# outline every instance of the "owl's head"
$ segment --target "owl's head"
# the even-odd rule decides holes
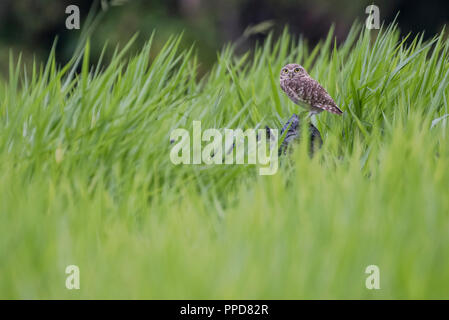
[[[303,67],[301,65],[297,64],[287,64],[281,69],[280,78],[281,80],[292,79],[300,77],[301,77],[308,74],[307,73]]]

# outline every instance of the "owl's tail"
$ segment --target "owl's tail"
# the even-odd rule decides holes
[[[343,113],[339,107],[335,104],[331,105],[327,104],[329,105],[325,105],[321,106],[321,108],[329,112],[339,115],[343,114]]]
[[[334,107],[333,105],[333,110],[331,112],[336,114],[341,115],[343,114],[342,110],[336,105]]]

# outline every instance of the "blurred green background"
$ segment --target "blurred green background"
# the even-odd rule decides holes
[[[366,19],[365,9],[369,2],[335,1],[212,1],[201,0],[137,1],[103,2],[102,18],[92,34],[92,51],[86,44],[79,76],[71,74],[70,64],[63,70],[54,67],[53,55],[43,72],[23,72],[23,63],[11,63],[10,81],[0,81],[0,299],[112,298],[233,299],[325,298],[440,299],[449,297],[449,147],[448,140],[449,100],[449,40],[442,34],[432,42],[410,36],[411,46],[403,43],[397,30],[390,24],[398,12],[400,33],[424,31],[428,40],[448,22],[445,2],[377,1],[382,19],[390,27],[378,36],[353,21]],[[169,134],[173,128],[189,127],[193,120],[201,120],[204,128],[248,128],[279,127],[298,109],[278,87],[276,73],[289,61],[302,62],[313,78],[319,80],[345,112],[342,118],[322,113],[316,121],[325,144],[312,159],[303,142],[289,158],[285,157],[276,176],[258,176],[255,166],[175,166],[170,160]],[[60,64],[70,59],[83,32],[65,30],[66,5],[79,4],[84,28],[92,3],[87,1],[0,1],[0,76],[6,76],[10,48],[27,62],[46,59],[56,35],[59,39],[56,56]],[[134,58],[127,52],[97,69],[90,69],[105,43],[125,45],[137,30],[140,35],[134,46]],[[253,56],[234,54],[234,50],[217,51],[227,43],[234,43],[239,54],[265,39],[264,33],[247,31],[250,25],[260,32],[271,26],[274,30],[270,41],[252,51]],[[381,268],[381,290],[366,290],[364,269],[373,263]],[[65,269],[70,263],[81,268],[81,290],[67,290]],[[184,30],[183,47],[196,46],[196,53],[179,49],[177,35]],[[202,73],[210,72],[202,81],[197,79],[197,61]],[[341,45],[335,49],[331,24]],[[143,45],[156,28],[155,41]],[[329,34],[328,41],[317,47],[312,46]],[[291,32],[276,36],[288,24]],[[149,60],[165,44],[156,60]],[[300,33],[307,41],[295,41]],[[345,40],[350,25],[356,26]]]
[[[66,16],[65,9],[70,4],[78,5],[81,11],[81,28],[85,27],[87,16],[92,7],[97,7],[97,12],[103,12],[103,16],[93,35],[93,63],[98,58],[106,40],[113,46],[126,43],[135,32],[141,33],[134,49],[138,49],[154,30],[156,31],[155,47],[159,49],[169,36],[184,31],[184,47],[195,43],[200,61],[200,73],[204,73],[215,60],[217,51],[230,42],[237,42],[237,52],[243,52],[263,40],[268,29],[278,32],[288,25],[293,34],[301,34],[313,44],[317,42],[327,34],[330,26],[334,23],[337,40],[342,41],[355,20],[364,21],[367,16],[365,12],[366,6],[373,3],[379,6],[381,20],[390,23],[400,11],[398,22],[402,33],[426,31],[427,36],[438,33],[449,20],[449,2],[444,0],[416,1],[399,0],[365,1],[342,0],[338,1],[318,0],[126,0],[105,0],[97,2],[80,0],[1,0],[0,5],[0,75],[6,76],[10,48],[16,55],[21,52],[25,62],[31,62],[34,56],[37,61],[45,61],[56,36],[59,37],[56,58],[62,63],[67,62],[72,55],[82,31],[65,29]],[[248,36],[247,28],[268,21]]]

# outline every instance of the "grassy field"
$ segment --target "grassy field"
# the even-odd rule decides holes
[[[133,57],[123,47],[110,62],[90,65],[88,42],[81,55],[65,66],[57,66],[52,53],[46,65],[25,68],[18,57],[11,59],[9,79],[0,81],[0,298],[172,298],[239,299],[356,298],[449,298],[449,150],[447,121],[449,89],[449,40],[442,34],[425,43],[420,35],[402,39],[393,24],[375,35],[355,25],[344,43],[335,47],[332,31],[317,47],[309,47],[304,39],[293,39],[287,31],[279,38],[270,37],[264,44],[244,56],[237,56],[230,45],[218,54],[216,64],[204,78],[198,79],[195,49],[183,51],[178,48],[180,37],[169,39],[154,61],[149,61],[151,40]],[[316,118],[325,144],[311,159],[304,142],[287,158],[281,158],[279,171],[273,176],[259,176],[257,165],[174,165],[170,160],[170,131],[177,127],[191,129],[193,120],[201,120],[203,128],[236,128],[279,127],[298,109],[279,89],[278,77],[281,67],[288,62],[300,62],[332,95],[345,114],[341,117],[324,113]],[[66,290],[65,266],[74,264],[80,267],[80,290]],[[380,268],[380,290],[367,290],[365,268],[374,264]]]

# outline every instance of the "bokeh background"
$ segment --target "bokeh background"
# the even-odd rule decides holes
[[[426,37],[430,37],[441,30],[449,21],[449,2],[445,0],[412,1],[408,0],[390,0],[364,1],[342,0],[337,1],[321,0],[105,0],[97,2],[84,0],[0,0],[0,75],[7,76],[9,51],[22,54],[24,61],[29,63],[34,58],[38,61],[45,61],[57,35],[58,41],[56,55],[59,62],[63,63],[69,60],[73,53],[80,36],[81,31],[65,29],[65,8],[71,4],[79,5],[81,12],[81,28],[85,27],[87,17],[92,7],[98,7],[97,12],[102,12],[102,17],[92,36],[94,62],[98,58],[106,40],[113,46],[125,43],[138,31],[139,37],[135,45],[136,50],[155,31],[155,45],[156,49],[164,43],[170,35],[184,33],[183,45],[188,46],[195,43],[200,61],[200,73],[204,73],[216,58],[216,53],[228,42],[237,42],[237,52],[243,52],[263,40],[268,30],[279,33],[287,24],[292,33],[305,36],[312,44],[317,42],[327,34],[330,26],[334,24],[337,41],[342,41],[355,20],[363,22],[366,18],[365,9],[368,4],[379,5],[381,21],[391,23],[399,12],[397,19],[402,33],[426,31]]]
[[[333,51],[331,46],[322,46],[314,59],[304,42],[292,47],[289,34],[277,40],[276,36],[288,23],[290,31],[312,42],[321,41],[333,23],[338,42],[343,40],[354,20],[364,21],[368,1],[200,0],[129,1],[112,4],[104,1],[101,19],[92,34],[90,59],[84,59],[79,78],[47,67],[48,73],[31,79],[14,71],[10,82],[0,81],[0,299],[92,299],[165,299],[317,299],[436,299],[449,298],[449,145],[448,141],[449,87],[449,41],[398,46],[397,31],[386,32],[376,41],[376,32],[354,32],[354,40],[342,43],[343,48]],[[287,60],[301,61],[307,55],[312,76],[320,81],[346,114],[342,117],[322,113],[316,122],[325,142],[317,157],[310,158],[304,143],[283,159],[277,175],[259,177],[256,166],[175,166],[170,160],[169,133],[175,128],[189,128],[192,120],[201,120],[203,128],[247,128],[280,127],[298,108],[282,93],[270,71],[280,70]],[[9,49],[27,62],[46,59],[56,36],[59,40],[55,56],[61,64],[71,58],[83,31],[65,30],[65,6],[76,3],[82,10],[81,27],[85,27],[91,2],[71,0],[0,0],[0,78],[7,76]],[[398,24],[403,33],[424,31],[429,39],[447,23],[448,5],[442,1],[388,1],[374,1],[380,8],[381,19],[390,25],[399,10]],[[171,37],[184,31],[184,48],[194,43],[203,74],[217,61],[216,52],[232,41],[240,54],[263,40],[268,29],[273,31],[280,50],[267,46],[258,51],[258,58],[240,59],[233,54],[223,54],[206,81],[195,81],[195,58],[174,49],[165,49],[155,68],[148,67],[149,58],[142,45],[156,29],[151,55]],[[103,68],[103,74],[89,73],[87,61],[95,62],[105,42],[123,45],[139,30],[133,51],[141,53],[135,60],[124,57]],[[381,268],[381,290],[365,290],[365,267],[374,263]],[[65,266],[75,264],[81,268],[81,290],[65,290]]]

